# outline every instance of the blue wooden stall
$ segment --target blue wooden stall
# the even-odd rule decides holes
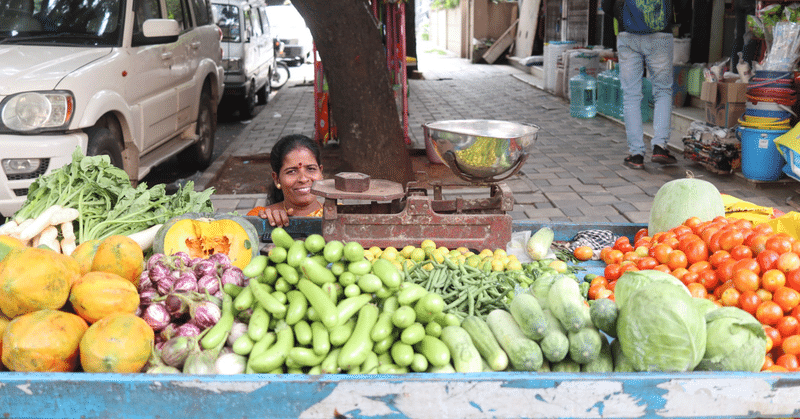
[[[512,372],[455,374],[412,373],[400,375],[274,375],[266,374],[219,376],[63,373],[26,373],[0,372],[0,415],[4,418],[96,418],[113,419],[164,418],[755,418],[800,416],[800,375],[792,373],[609,373],[605,374]],[[642,224],[550,224],[559,240],[569,240],[579,231],[587,229],[610,229],[616,234],[632,237]],[[296,237],[319,231],[319,219],[297,219],[290,230]],[[546,224],[529,221],[514,221],[514,231],[535,230]],[[269,228],[258,219],[252,219],[262,236],[268,237]]]

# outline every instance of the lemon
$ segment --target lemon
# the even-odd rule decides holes
[[[498,271],[503,271],[505,270],[505,266],[503,263],[502,259],[496,258],[498,259],[492,259],[490,263],[491,269],[493,271],[500,272]]]
[[[431,251],[430,258],[433,260],[438,263],[443,263],[444,261],[444,253],[443,253],[438,249]]]
[[[397,249],[393,247],[386,247],[388,248],[384,249],[380,257],[381,258],[393,261],[397,259],[398,253]]]
[[[364,258],[369,261],[373,261],[376,258],[373,253],[369,251],[365,251],[364,254]]]
[[[470,251],[469,250],[469,249],[463,246],[456,248],[461,254],[465,254]]]
[[[455,258],[462,255],[462,253],[456,249],[455,249],[448,251],[448,254],[451,258]]]
[[[567,268],[568,267],[566,262],[559,260],[553,260],[548,266],[554,269],[559,273],[562,273],[566,272]]]
[[[412,261],[417,262],[421,262],[425,260],[427,256],[425,249],[421,248],[416,248],[410,253],[409,257]]]
[[[457,256],[456,259],[457,260],[459,264],[464,264],[467,258],[466,256],[462,254]]]
[[[511,259],[506,266],[506,270],[512,271],[521,270],[523,269],[520,261],[515,259]]]
[[[446,254],[450,252],[450,248],[449,250],[448,248],[443,246],[439,246],[438,248],[437,246],[437,250],[441,252],[442,254]]]
[[[432,270],[434,267],[432,263],[427,263],[423,265],[422,268],[428,271]]]
[[[435,243],[435,242],[430,239],[424,239],[420,245],[421,248],[426,248],[430,247],[435,248],[437,247]]]
[[[405,268],[406,269],[410,269],[414,267],[416,263],[416,262],[409,258],[408,259],[404,259],[401,263],[401,267]]]
[[[493,255],[499,257],[507,256],[505,249],[499,248],[498,248],[493,251]]]
[[[474,254],[467,257],[466,258],[465,263],[469,266],[474,267],[478,267],[482,260],[480,256]]]
[[[488,249],[483,249],[478,255],[483,259],[487,258],[488,257],[493,257],[495,253]]]
[[[401,255],[406,258],[409,258],[412,252],[416,249],[415,246],[411,245],[408,245],[404,247],[403,248],[400,252]]]
[[[380,247],[376,246],[373,246],[368,249],[367,250],[365,253],[373,253],[371,254],[375,257],[379,257],[381,255],[382,251]]]

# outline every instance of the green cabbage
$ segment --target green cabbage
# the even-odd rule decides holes
[[[750,314],[736,307],[721,307],[706,314],[707,336],[706,351],[696,370],[727,371],[739,371],[758,372],[762,367],[767,344],[767,336],[760,322]]]
[[[644,286],[654,282],[665,282],[677,285],[685,291],[687,296],[691,295],[689,291],[682,282],[672,275],[658,270],[643,270],[639,271],[627,271],[618,279],[614,289],[615,300],[619,308],[623,307],[630,296],[635,292]]]
[[[621,306],[617,326],[617,332],[623,353],[636,371],[648,371],[683,372],[693,370],[703,358],[706,346],[706,322],[697,305],[683,287],[668,282],[656,281],[645,285],[630,295],[625,305]]]

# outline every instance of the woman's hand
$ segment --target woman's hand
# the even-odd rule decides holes
[[[288,212],[282,208],[268,208],[260,210],[258,216],[263,219],[267,219],[272,227],[281,226],[279,227],[284,227],[289,225],[289,217],[294,210],[290,208]]]

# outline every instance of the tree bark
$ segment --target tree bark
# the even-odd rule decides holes
[[[382,28],[373,15],[371,6],[367,0],[332,1],[328,0],[294,0],[293,4],[304,19],[311,32],[323,66],[329,87],[331,115],[336,125],[343,158],[356,171],[368,174],[371,178],[392,180],[404,185],[413,179],[413,174],[410,155],[404,141],[402,128],[389,78],[385,47],[382,41]]]

